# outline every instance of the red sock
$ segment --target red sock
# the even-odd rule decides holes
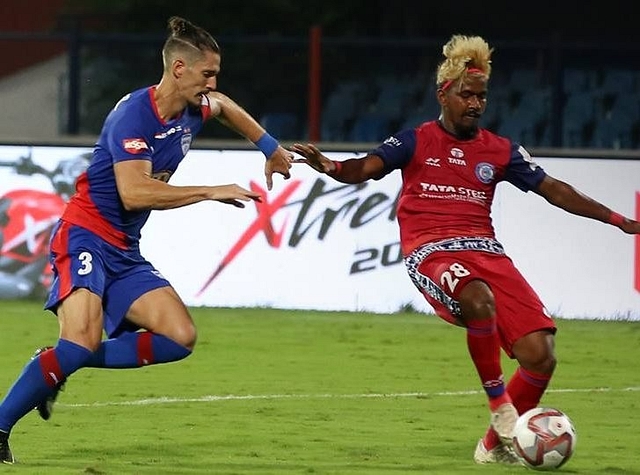
[[[551,375],[536,373],[527,370],[519,366],[516,371],[508,383],[507,390],[513,401],[513,403],[517,409],[519,414],[521,414],[537,406],[541,399],[551,379]]]
[[[541,399],[552,376],[532,372],[519,367],[510,380],[507,386],[507,393],[510,397],[519,414],[522,414],[528,410],[537,406]],[[483,438],[483,444],[489,451],[501,443],[500,438],[490,426]]]
[[[505,389],[500,359],[500,354],[501,346],[496,324],[496,319],[493,317],[488,319],[472,320],[467,323],[467,344],[470,355],[481,381],[482,385],[490,400],[490,407],[492,403],[499,405],[507,401],[503,400]]]
[[[495,431],[490,427],[489,427],[482,440],[484,446],[487,450],[491,450],[501,444],[503,443]]]

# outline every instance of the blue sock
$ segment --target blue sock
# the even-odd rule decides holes
[[[125,333],[116,338],[103,341],[99,348],[92,356],[86,366],[100,368],[135,368],[147,365],[163,363],[181,360],[191,354],[191,350],[162,335],[144,331],[143,332]]]
[[[83,366],[91,356],[91,351],[70,341],[61,339],[55,348],[44,352],[27,364],[20,375],[9,390],[0,406],[0,431],[9,432],[16,423],[20,419],[52,393],[56,385]]]

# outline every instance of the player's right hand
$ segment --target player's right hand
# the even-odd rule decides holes
[[[621,225],[619,227],[622,231],[628,234],[640,234],[640,222],[627,218],[625,218]]]
[[[262,194],[244,188],[236,184],[231,184],[229,185],[220,185],[211,187],[212,191],[211,200],[218,201],[225,204],[229,204],[239,208],[245,208],[243,201],[255,201],[262,202]]]
[[[268,191],[271,190],[273,185],[273,174],[277,173],[283,176],[285,180],[290,178],[290,169],[293,158],[292,154],[281,146],[278,146],[274,153],[266,160],[264,169]]]
[[[305,163],[320,173],[327,173],[334,170],[335,167],[332,161],[322,154],[322,153],[314,144],[307,144],[305,145],[296,143],[291,146],[291,150],[305,158],[299,159],[294,159],[292,163]]]

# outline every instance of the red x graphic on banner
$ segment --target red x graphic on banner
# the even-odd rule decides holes
[[[286,204],[287,200],[302,183],[298,180],[291,183],[270,203],[267,200],[266,191],[253,181],[250,182],[250,189],[261,194],[262,198],[262,202],[255,202],[257,210],[257,216],[224,257],[216,269],[207,280],[197,294],[198,297],[204,292],[213,281],[239,254],[252,239],[261,231],[263,232],[269,245],[276,248],[280,246],[283,234],[286,224],[286,219],[279,232],[274,229],[271,219],[280,208]]]

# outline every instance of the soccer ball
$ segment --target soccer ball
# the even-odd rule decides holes
[[[527,467],[538,470],[548,470],[558,468],[567,462],[574,452],[577,439],[576,431],[572,422],[567,415],[557,409],[546,407],[536,407],[519,416],[515,426],[513,440],[513,447],[516,453]]]

